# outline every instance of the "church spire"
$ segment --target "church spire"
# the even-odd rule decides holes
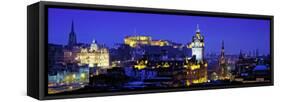
[[[244,58],[242,50],[240,48],[239,59],[243,59]]]
[[[222,42],[221,55],[221,57],[224,57],[224,39]]]
[[[72,19],[71,31],[72,32],[74,32],[74,23]]]
[[[222,42],[222,48],[224,51],[224,39]]]
[[[199,24],[197,24],[197,27],[196,32],[200,32]]]
[[[225,79],[229,79],[230,78],[229,73],[229,69],[227,69],[227,65],[228,63],[226,57],[225,59],[224,45],[224,40],[222,40],[221,51],[221,55],[219,61],[220,79],[224,80]]]
[[[75,35],[74,28],[74,23],[72,20],[71,27],[71,32],[69,33],[68,46],[71,47],[72,47],[77,44],[76,33]]]

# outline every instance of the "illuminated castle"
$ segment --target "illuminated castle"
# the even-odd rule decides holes
[[[204,58],[204,45],[205,47],[204,42],[204,38],[200,33],[199,25],[197,25],[196,34],[197,35],[193,36],[192,41],[189,45],[189,48],[193,49],[192,50],[192,56],[195,56],[197,61],[202,61]]]
[[[148,36],[139,35],[135,36],[129,36],[125,37],[124,42],[125,44],[130,46],[131,47],[135,47],[139,45],[144,45],[159,46],[165,46],[169,45],[169,42],[165,40],[152,40],[152,37]]]
[[[94,40],[91,45],[89,49],[87,48],[85,48],[81,49],[81,52],[77,54],[76,60],[79,62],[79,65],[88,65],[90,67],[97,67],[108,68],[109,66],[109,62],[110,64],[109,60],[110,56],[109,58],[109,53],[108,49],[97,44],[98,43]]]
[[[194,84],[206,83],[208,81],[207,68],[208,64],[207,63],[205,59],[204,61],[204,39],[200,32],[199,26],[197,25],[196,35],[192,37],[192,42],[187,46],[192,49],[192,57],[190,58],[186,58],[179,60],[169,60],[171,59],[165,60],[161,59],[157,60],[150,60],[146,58],[141,59],[136,61],[134,68],[141,70],[148,68],[157,69],[161,69],[172,68],[176,69],[178,68],[183,71],[185,75],[184,80],[186,81],[186,85],[188,86]]]

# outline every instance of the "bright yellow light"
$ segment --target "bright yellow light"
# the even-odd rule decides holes
[[[206,63],[205,62],[204,67],[207,67],[209,65]]]
[[[148,40],[148,37],[142,36],[138,37],[141,39],[139,40]]]
[[[146,68],[146,65],[134,65],[134,67],[139,69],[140,70]]]
[[[149,63],[147,62],[149,61],[145,60],[145,64]]]
[[[170,65],[166,62],[162,67],[166,68],[170,67]]]
[[[200,83],[204,83],[207,82],[207,77],[203,77],[196,80],[193,80],[192,83],[196,84]]]
[[[201,48],[203,45],[204,47],[204,43],[200,43]]]
[[[191,70],[195,70],[200,68],[200,67],[199,63],[198,65],[192,65],[190,66]]]
[[[188,47],[191,48],[195,45],[194,44],[192,41],[191,45],[190,43]]]
[[[191,84],[188,79],[186,82],[187,87],[188,86],[192,85]]]
[[[81,73],[80,77],[83,79],[87,78],[86,77],[86,74],[85,73]]]
[[[76,77],[75,73],[74,75],[73,73],[72,78],[75,79]]]

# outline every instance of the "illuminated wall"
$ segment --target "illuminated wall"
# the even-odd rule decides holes
[[[169,44],[169,42],[165,40],[151,40],[153,39],[149,36],[129,36],[125,38],[124,41],[125,44],[130,46],[132,47],[136,47],[138,45],[144,45],[159,46],[168,46]]]
[[[164,40],[152,40],[150,45],[155,46],[168,46],[169,44],[169,42]]]
[[[129,36],[125,38],[124,41],[125,44],[131,46],[131,47],[135,47],[139,44],[146,45],[150,44],[150,43],[152,39],[151,37],[147,36]]]
[[[188,86],[192,84],[196,84],[205,83],[208,81],[207,68],[208,65],[207,62],[201,62],[196,64],[196,63],[189,61],[190,62],[186,62],[186,65],[185,63],[184,68],[186,68],[186,83]]]
[[[195,55],[196,56],[196,60],[201,61],[203,60],[203,48],[192,48],[192,56]]]

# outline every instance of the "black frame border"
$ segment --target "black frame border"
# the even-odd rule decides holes
[[[42,100],[54,99],[73,98],[91,97],[104,96],[122,95],[139,94],[153,93],[172,92],[184,91],[201,90],[218,89],[233,88],[251,87],[264,86],[273,86],[274,84],[274,46],[273,42],[274,38],[274,23],[273,25],[274,15],[266,15],[244,14],[232,13],[216,12],[194,11],[185,10],[165,9],[152,8],[132,7],[121,6],[105,5],[86,4],[76,3],[51,2],[47,1],[40,1],[39,4],[39,61],[39,99]],[[99,93],[76,94],[70,95],[48,95],[47,92],[47,71],[47,57],[48,31],[48,7],[67,8],[75,9],[92,10],[103,10],[110,11],[133,12],[150,13],[165,14],[179,15],[200,16],[223,17],[254,19],[265,19],[270,20],[270,45],[271,67],[271,82],[267,83],[262,83],[246,84],[239,85],[217,86],[206,87],[188,88],[163,89],[149,90],[134,91],[126,92],[117,92],[109,93],[111,92]]]

